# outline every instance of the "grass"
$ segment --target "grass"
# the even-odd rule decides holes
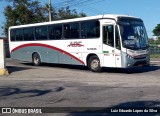
[[[160,58],[160,54],[151,54],[150,57],[153,58]]]

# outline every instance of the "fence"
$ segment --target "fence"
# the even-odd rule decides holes
[[[155,55],[160,55],[160,47],[156,46],[150,45],[150,54]]]

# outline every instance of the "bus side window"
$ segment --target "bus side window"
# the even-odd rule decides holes
[[[100,36],[100,22],[98,21],[85,21],[87,22],[82,22],[81,25],[81,36],[83,39],[88,38],[99,38]]]
[[[54,40],[55,38],[55,30],[54,26],[48,26],[48,30],[49,38],[50,40]]]
[[[15,31],[16,35],[16,41],[23,41],[23,30],[22,29],[18,29]]]
[[[10,37],[11,41],[15,41],[15,30],[11,29],[10,34],[11,39]]]
[[[70,26],[69,24],[65,24],[64,27],[64,37],[67,39],[71,38],[70,37],[70,29],[71,31]]]
[[[52,26],[48,26],[48,28],[49,32],[48,30],[49,35],[49,39],[52,40],[62,39],[62,26],[60,25],[50,25]]]
[[[62,39],[62,26],[56,26],[55,29],[55,39]]]
[[[39,26],[41,27],[36,27],[35,30],[35,34],[36,40],[47,40],[48,39],[47,36],[47,26]]]
[[[115,35],[116,47],[117,49],[121,50],[120,38],[119,35],[117,26],[116,25]]]
[[[67,39],[78,39],[79,37],[79,23],[73,23],[69,24],[65,24],[64,27],[64,37]]]
[[[109,45],[109,46],[114,47],[114,30],[113,25],[107,25],[109,26],[104,26],[103,29],[103,43]]]
[[[71,38],[76,38],[74,39],[80,38],[79,29],[79,23],[74,23],[70,25],[71,29],[71,33],[70,31],[71,35]]]
[[[30,28],[24,28],[23,31],[24,41],[27,41],[34,40],[34,28],[32,27],[28,27]]]

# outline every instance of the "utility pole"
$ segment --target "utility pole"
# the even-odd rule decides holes
[[[51,0],[48,0],[49,12],[49,21],[51,21]]]

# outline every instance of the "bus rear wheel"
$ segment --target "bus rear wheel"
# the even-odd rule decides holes
[[[101,65],[100,67],[100,62],[99,58],[95,55],[93,56],[91,56],[88,61],[88,65],[89,69],[93,72],[100,72],[102,69]]]
[[[32,56],[32,61],[33,65],[38,66],[42,63],[41,62],[40,55],[38,53],[34,53]]]

